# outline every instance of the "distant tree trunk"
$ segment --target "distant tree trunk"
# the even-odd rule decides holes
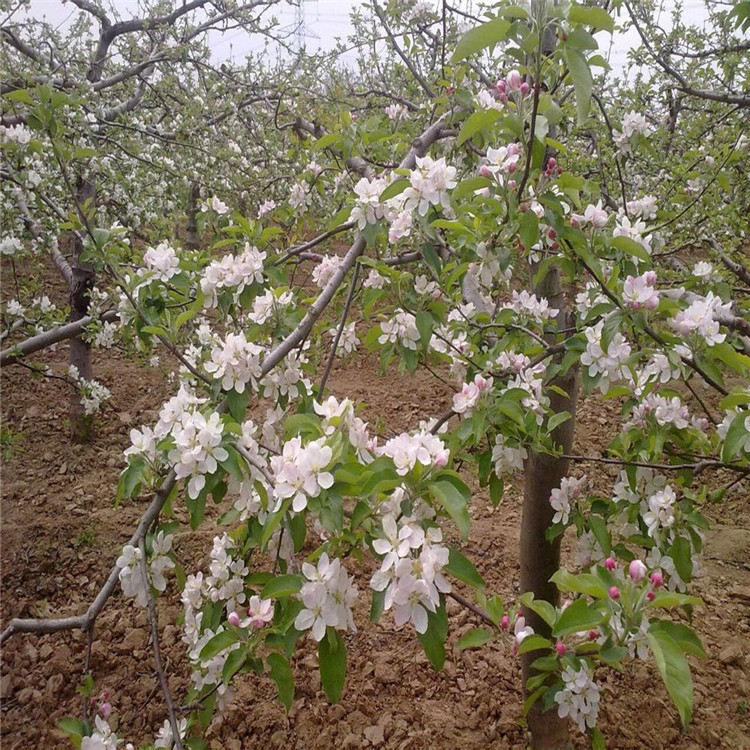
[[[197,214],[198,210],[198,203],[200,188],[196,181],[191,181],[188,198],[187,214],[186,237],[186,244],[188,248],[193,250],[198,248]]]
[[[549,580],[560,566],[560,535],[552,542],[547,540],[546,531],[552,524],[554,510],[550,503],[550,495],[569,471],[569,461],[546,454],[530,453],[525,465],[525,480],[520,543],[520,591],[533,593],[535,599],[540,599],[557,606],[559,598],[556,585]],[[572,453],[578,392],[578,370],[572,367],[565,376],[555,378],[551,383],[566,392],[566,397],[549,388],[551,414],[568,411],[572,417],[553,431],[552,438],[565,454]],[[529,713],[527,718],[532,737],[532,747],[536,750],[558,750],[569,747],[568,719],[560,719],[555,709],[543,712],[537,703]],[[548,298],[550,306],[559,310],[557,320],[559,328],[564,328],[568,319],[565,308],[565,300],[561,285],[559,268],[551,265],[545,279],[533,289],[537,296]],[[551,629],[534,611],[527,609],[523,612],[527,623],[540,635],[551,638]],[[537,650],[521,655],[524,686],[536,672],[531,666],[534,660],[543,654]]]
[[[89,293],[95,282],[95,273],[92,267],[82,262],[83,245],[78,236],[73,237],[73,256],[71,264],[73,275],[69,298],[71,310],[69,317],[69,322],[75,322],[88,315],[90,303]],[[70,402],[70,415],[71,437],[74,442],[88,442],[93,435],[93,417],[86,414],[78,391],[73,391]],[[79,335],[70,339],[69,364],[76,367],[81,378],[88,380],[92,379],[91,346]],[[84,211],[88,211],[86,204],[87,199],[93,202],[95,195],[94,187],[82,178],[79,178],[77,186],[78,193],[77,200]]]

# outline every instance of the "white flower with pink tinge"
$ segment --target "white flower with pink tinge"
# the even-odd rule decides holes
[[[582,215],[575,213],[571,214],[571,224],[574,226],[582,226],[590,224],[597,229],[603,228],[607,222],[609,217],[600,200],[596,205],[592,204],[588,204]]]
[[[307,563],[302,564],[302,572],[308,580],[301,588],[300,597],[305,607],[296,617],[294,626],[298,631],[311,630],[312,638],[319,642],[325,635],[327,627],[333,627],[339,630],[351,630],[356,631],[351,608],[358,594],[357,590],[353,585],[352,580],[337,557],[330,562],[327,553],[323,553],[319,559],[317,567]]]
[[[641,276],[635,277],[629,275],[626,279],[623,286],[623,298],[630,308],[636,310],[643,308],[651,310],[656,309],[659,304],[659,296],[658,292],[654,287],[656,280],[656,274],[652,271],[648,271]]]

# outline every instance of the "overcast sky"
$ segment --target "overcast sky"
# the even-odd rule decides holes
[[[345,39],[353,33],[353,28],[349,20],[350,10],[361,5],[363,0],[303,0],[305,44],[309,51],[329,50],[334,46],[337,38]],[[246,55],[263,49],[264,39],[258,35],[250,36],[240,29],[222,35],[217,33],[210,35],[209,41],[214,59],[218,61],[231,60],[242,61]],[[628,50],[639,42],[637,33],[632,29],[628,34],[616,34],[613,39],[606,32],[598,35],[601,50],[608,58],[616,74],[624,67]],[[70,3],[65,4],[60,0],[31,0],[29,15],[37,18],[46,17],[52,24],[65,26],[80,11]],[[295,27],[296,9],[283,1],[273,9],[273,13],[279,20],[280,26],[292,34]],[[702,0],[686,0],[682,13],[698,26],[707,19]],[[112,0],[123,17],[137,13],[138,7],[137,0]],[[674,0],[664,0],[659,22],[668,29]],[[352,51],[345,54],[343,59],[350,64],[356,60],[356,53]]]

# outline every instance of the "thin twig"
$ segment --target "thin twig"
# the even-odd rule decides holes
[[[338,345],[340,341],[349,311],[354,297],[360,264],[355,263],[348,295],[345,304],[342,315],[333,343],[332,347],[323,376],[322,376],[318,391],[318,400],[320,400],[324,392],[327,381],[332,369]]]
[[[180,736],[179,725],[175,712],[175,708],[165,673],[162,665],[159,641],[158,621],[156,611],[146,559],[145,538],[141,538],[139,546],[140,552],[140,562],[141,572],[144,579],[148,603],[148,610],[151,629],[155,669],[164,697],[172,730],[173,739],[175,750],[182,750],[182,744]]]

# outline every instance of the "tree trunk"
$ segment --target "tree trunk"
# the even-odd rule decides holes
[[[73,277],[69,298],[71,310],[69,317],[69,322],[75,322],[87,316],[90,303],[89,293],[95,282],[95,273],[93,267],[81,262],[83,243],[74,234],[72,266]],[[93,437],[93,416],[86,414],[78,391],[74,391],[71,396],[70,405],[70,416],[71,439],[75,442],[87,442]],[[76,367],[81,378],[88,380],[92,379],[91,346],[79,335],[70,339],[69,364]],[[94,198],[94,189],[92,185],[79,177],[77,186],[78,194],[77,199],[83,211],[89,213],[92,205],[85,206],[86,201]]]
[[[186,233],[186,244],[188,249],[194,250],[198,248],[197,216],[198,206],[198,201],[200,188],[197,182],[191,181],[188,199]]]
[[[561,481],[568,473],[570,461],[545,454],[531,453],[526,462],[520,546],[520,591],[533,593],[535,599],[545,600],[554,606],[558,603],[558,588],[549,580],[560,566],[561,535],[551,542],[546,539],[546,531],[551,526],[554,512],[549,500],[552,490],[559,487]],[[578,370],[572,367],[566,375],[554,379],[550,384],[563,388],[567,396],[548,390],[552,414],[568,411],[572,417],[555,429],[551,436],[567,455],[572,452],[578,391]],[[556,750],[569,747],[567,719],[560,719],[555,708],[544,712],[539,704],[534,704],[527,717],[532,737],[532,747],[536,750]],[[565,310],[565,301],[561,286],[559,267],[551,266],[544,280],[533,289],[537,295],[549,299],[550,306],[559,310],[557,318],[559,328],[564,328],[568,317]],[[551,637],[550,627],[534,612],[525,608],[526,623],[542,636]],[[524,690],[528,679],[537,672],[530,666],[543,652],[533,651],[521,655]]]

